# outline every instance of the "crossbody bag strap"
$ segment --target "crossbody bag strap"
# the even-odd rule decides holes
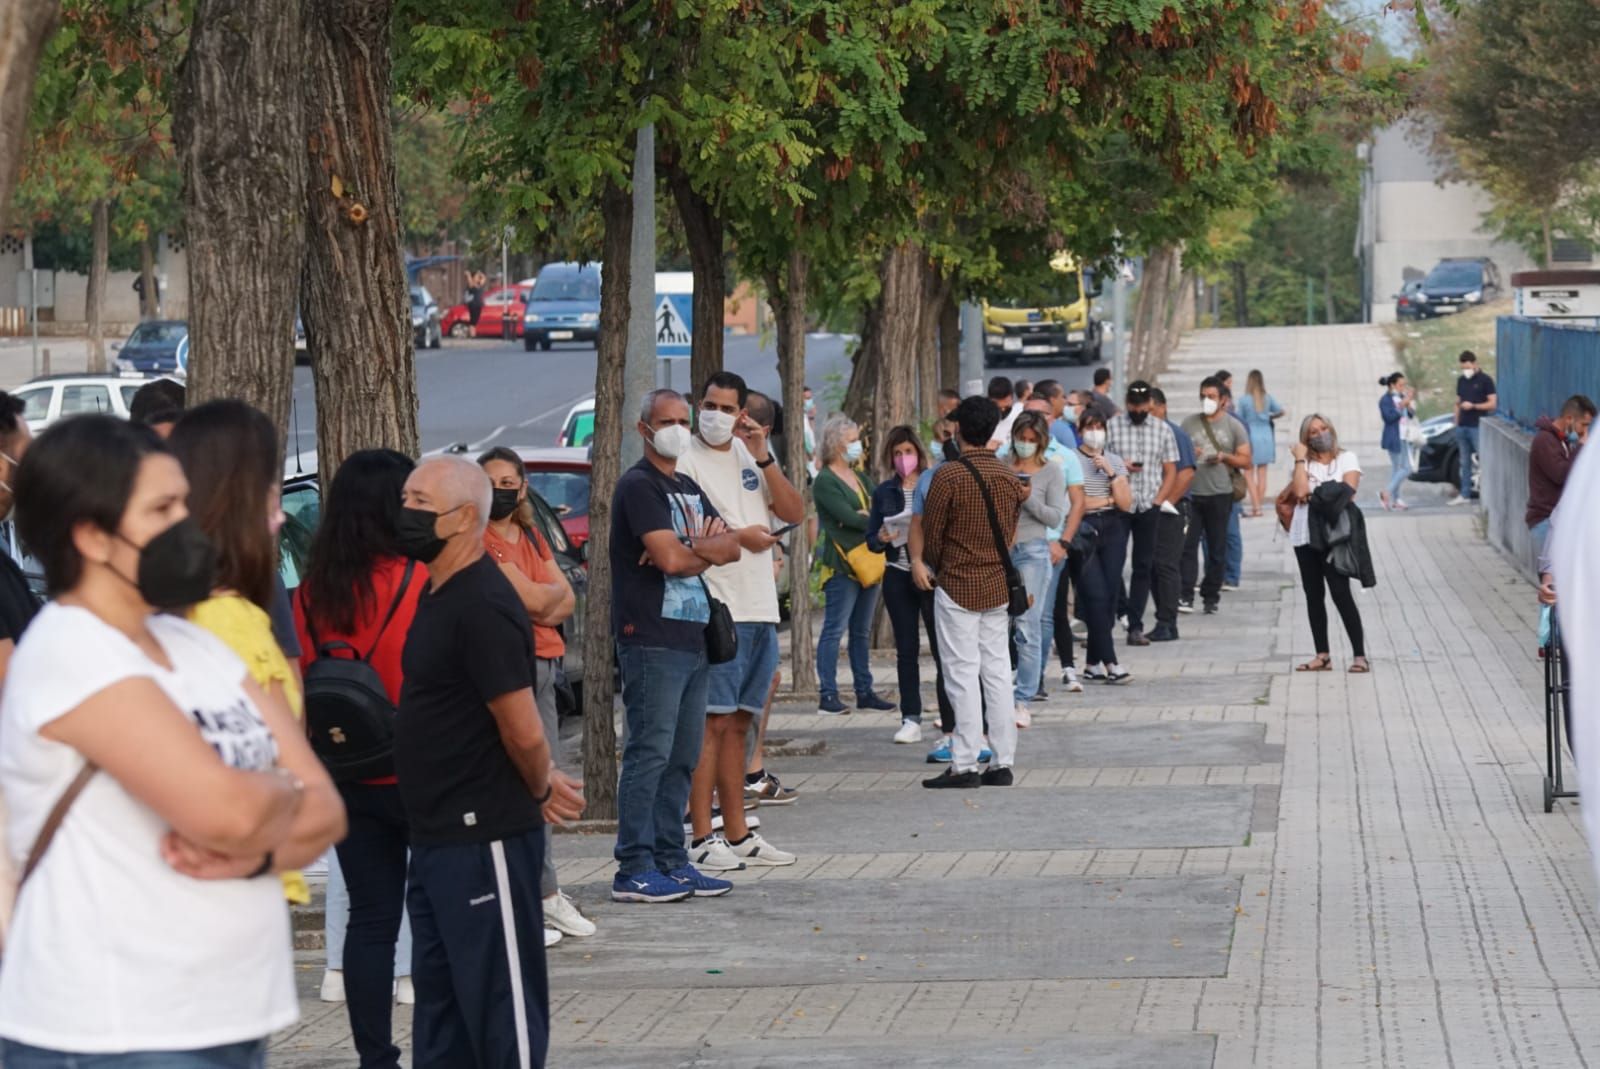
[[[1009,548],[1006,544],[989,491],[974,465],[963,455],[957,459],[972,475],[978,486],[985,508],[994,541],[1009,582],[1016,574]]]
[[[396,614],[405,597],[414,575],[418,563],[414,560],[408,560],[403,575],[401,583],[384,619],[381,624],[371,646],[368,651],[361,659],[365,661],[370,661],[378,646],[385,631]]]
[[[51,844],[71,807],[98,770],[98,766],[87,761],[68,786],[49,813],[27,858],[18,880],[18,892],[36,869]]]

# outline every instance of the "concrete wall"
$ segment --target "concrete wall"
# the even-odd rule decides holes
[[[1528,464],[1532,435],[1510,421],[1497,417],[1483,419],[1480,425],[1480,495],[1487,521],[1487,540],[1504,552],[1524,575],[1536,580],[1536,558],[1529,532],[1524,522],[1528,493]]]

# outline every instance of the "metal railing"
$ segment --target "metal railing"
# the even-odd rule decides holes
[[[1506,315],[1497,320],[1496,383],[1498,398],[1497,415],[1532,430],[1540,417],[1556,417],[1567,397],[1580,393],[1600,402],[1600,328]]]

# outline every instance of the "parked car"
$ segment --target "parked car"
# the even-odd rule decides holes
[[[452,306],[442,318],[442,330],[453,338],[480,337],[502,337],[504,324],[509,320],[511,338],[521,335],[525,305],[535,283],[535,279],[525,279],[513,285],[499,286],[486,292],[479,320],[474,330],[468,307],[463,303]]]
[[[555,511],[567,535],[577,547],[583,547],[589,539],[589,508],[591,477],[590,450],[586,448],[520,448],[516,450],[523,459],[530,487]]]
[[[522,321],[524,348],[530,352],[537,347],[548,351],[558,341],[597,342],[603,265],[595,263],[556,262],[544,265],[539,273],[527,302]]]
[[[35,379],[9,392],[24,403],[23,417],[35,435],[61,418],[82,413],[103,413],[127,418],[133,395],[146,384],[159,378],[173,378],[169,375],[150,375],[134,372],[123,372],[115,374],[58,374]]]
[[[1460,474],[1459,450],[1454,429],[1454,417],[1449,413],[1424,420],[1420,425],[1424,440],[1420,446],[1413,446],[1411,481],[1429,483],[1447,483],[1460,492]],[[1477,492],[1482,464],[1475,463],[1473,470],[1473,492]]]
[[[1421,318],[1457,313],[1464,308],[1496,300],[1501,292],[1499,272],[1493,261],[1486,258],[1445,258],[1432,268],[1422,282],[1413,299]]]
[[[411,286],[410,291],[410,302],[411,320],[417,349],[437,349],[441,347],[443,335],[440,312],[436,301],[428,290],[421,286]]]
[[[567,415],[558,439],[558,446],[567,447],[587,447],[594,434],[595,403],[592,398],[575,404]]]
[[[153,374],[170,374],[178,372],[181,366],[180,355],[186,355],[188,344],[187,322],[171,320],[151,320],[138,325],[125,342],[112,345],[116,356],[115,365],[117,370]]]
[[[1414,279],[1405,283],[1400,291],[1395,294],[1396,308],[1396,316],[1398,320],[1413,320],[1423,318],[1423,313],[1416,297],[1422,286],[1422,280]]]

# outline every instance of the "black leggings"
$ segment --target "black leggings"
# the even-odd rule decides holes
[[[1324,596],[1324,588],[1330,594],[1343,622],[1355,657],[1365,657],[1363,624],[1352,593],[1349,577],[1336,573],[1326,563],[1324,555],[1308,546],[1297,546],[1295,550],[1307,603],[1309,621],[1317,654],[1329,654],[1328,618]]]

